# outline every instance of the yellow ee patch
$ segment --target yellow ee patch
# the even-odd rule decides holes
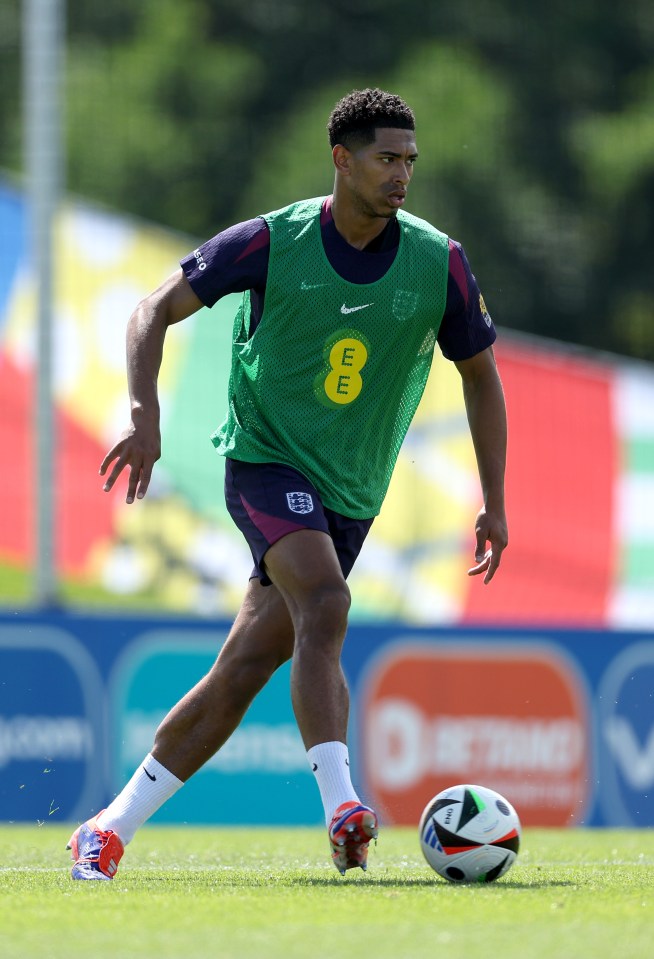
[[[361,372],[367,363],[369,352],[368,346],[358,336],[344,335],[340,332],[337,340],[333,335],[326,345],[324,352],[325,365],[315,384],[314,391],[319,401],[326,405],[344,406],[353,402],[360,394],[364,384]]]

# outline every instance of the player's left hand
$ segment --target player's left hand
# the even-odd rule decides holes
[[[493,511],[484,506],[477,515],[475,527],[476,540],[475,559],[475,565],[468,570],[468,575],[473,576],[485,573],[483,583],[487,584],[491,581],[500,564],[502,554],[508,543],[508,529],[505,515],[503,510]]]

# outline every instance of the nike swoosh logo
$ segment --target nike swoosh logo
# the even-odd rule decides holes
[[[144,767],[142,767],[144,771],[150,780],[154,782],[156,781],[156,776],[149,773],[147,769]]]
[[[361,310],[373,305],[373,303],[369,303],[349,308],[344,304],[342,306],[340,310],[342,314],[347,314]]]

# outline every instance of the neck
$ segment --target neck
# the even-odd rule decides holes
[[[331,210],[336,228],[345,241],[355,248],[361,250],[365,249],[373,240],[381,234],[389,222],[387,218],[369,215],[362,211],[354,208],[348,197],[335,185],[331,206]]]

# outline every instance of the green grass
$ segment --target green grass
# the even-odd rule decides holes
[[[69,878],[64,848],[70,829],[49,824],[42,826],[0,826],[0,955],[5,959],[55,959],[72,956],[194,959],[200,957],[283,959],[424,959],[484,956],[493,959],[643,959],[654,950],[654,834],[647,830],[526,830],[519,859],[511,871],[493,885],[456,887],[439,879],[427,867],[418,848],[415,830],[385,828],[376,848],[371,848],[369,874],[351,870],[343,880],[327,860],[323,830],[144,827],[130,846],[112,883],[73,883]]]

